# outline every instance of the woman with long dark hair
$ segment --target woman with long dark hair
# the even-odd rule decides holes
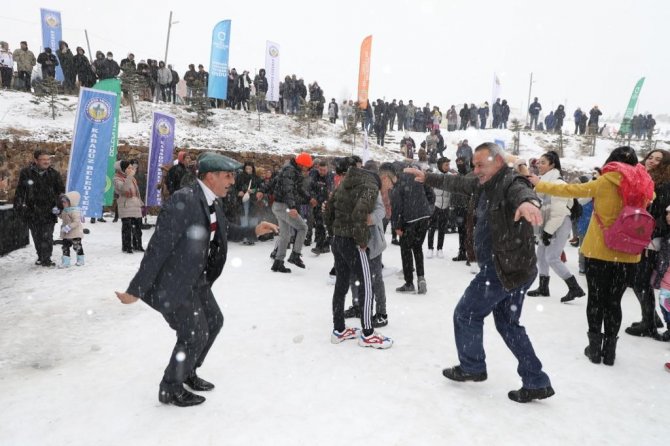
[[[605,365],[614,365],[617,341],[622,318],[621,299],[634,274],[636,265],[640,260],[640,254],[632,254],[612,249],[605,242],[603,228],[610,228],[617,219],[624,205],[646,208],[653,197],[653,181],[643,166],[639,164],[635,151],[626,145],[613,150],[602,169],[602,175],[596,180],[581,184],[556,184],[540,180],[538,176],[531,176],[530,180],[535,186],[537,192],[554,196],[573,197],[594,197],[593,219],[599,220],[598,224],[592,221],[588,228],[581,250],[585,257],[585,266],[588,289],[587,318],[589,330],[587,334],[589,343],[584,352],[591,362],[598,364],[602,361]]]
[[[643,251],[641,261],[637,265],[631,285],[641,305],[642,320],[625,329],[626,334],[635,336],[650,337],[658,340],[657,325],[664,326],[655,310],[655,294],[651,284],[651,277],[656,264],[658,251],[663,237],[667,237],[670,231],[666,222],[666,209],[670,203],[670,152],[660,149],[649,152],[641,163],[645,167],[654,182],[655,197],[649,208],[650,214],[654,217],[656,224],[652,241],[647,249]]]
[[[575,277],[561,260],[561,255],[569,237],[572,227],[570,216],[573,200],[557,196],[553,197],[547,194],[537,193],[542,202],[543,223],[539,228],[540,239],[537,250],[537,261],[539,276],[539,287],[527,293],[528,296],[549,296],[549,270],[550,268],[568,285],[568,293],[561,298],[561,302],[567,302],[585,295]],[[541,156],[537,163],[541,180],[553,184],[564,185],[567,183],[563,180],[560,160],[558,154],[552,150]]]

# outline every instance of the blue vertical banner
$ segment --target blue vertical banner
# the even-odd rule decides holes
[[[62,28],[61,15],[59,11],[44,9],[40,9],[41,17],[42,39],[42,45],[44,49],[51,48],[53,54],[57,57],[56,52],[59,48],[59,43],[62,39]],[[59,60],[59,64],[56,68],[56,80],[63,81],[64,77],[62,69]]]
[[[162,165],[172,161],[174,146],[175,118],[167,114],[154,111],[149,150],[149,157],[147,177],[147,186],[146,195],[147,206],[160,206],[162,202],[161,190],[157,189],[157,185],[161,183],[163,174]]]
[[[101,217],[105,191],[108,155],[112,141],[112,137],[114,129],[114,116],[116,108],[117,94],[86,88],[81,88],[79,98],[69,162],[66,189],[68,191],[77,190],[81,196],[80,206],[83,215],[89,217]]]
[[[226,20],[218,22],[213,30],[212,39],[208,87],[207,92],[207,96],[211,98],[223,99],[227,99],[228,70],[229,52],[229,48],[231,25],[231,20]]]

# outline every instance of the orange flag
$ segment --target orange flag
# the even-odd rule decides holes
[[[372,41],[371,34],[364,39],[361,45],[359,70],[358,93],[358,101],[361,109],[366,109],[368,101],[368,94],[370,71],[371,45]]]

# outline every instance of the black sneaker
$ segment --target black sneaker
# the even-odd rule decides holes
[[[461,366],[456,366],[442,370],[443,376],[451,380],[460,382],[464,382],[468,381],[479,382],[487,380],[487,372],[475,373],[468,373],[462,370]]]
[[[359,307],[357,305],[353,305],[348,308],[348,309],[344,311],[344,317],[345,319],[352,318],[360,318],[361,315]]]
[[[405,293],[415,293],[415,288],[413,283],[405,283],[403,286],[396,288],[396,292]]]
[[[396,245],[398,245],[399,247],[400,243],[397,239],[392,239],[391,244]]]
[[[290,273],[291,269],[287,268],[284,266],[284,262],[281,260],[275,260],[271,268],[272,272]]]
[[[103,218],[101,217],[96,220],[99,222],[106,223],[107,221]]]
[[[52,267],[56,265],[51,259],[46,259],[48,260],[44,260],[41,262],[41,266],[46,267]]]
[[[452,258],[452,261],[458,262],[459,261],[467,261],[467,257],[463,255],[459,255],[459,256]]]
[[[310,246],[312,242],[311,239],[305,239],[304,243],[302,244],[305,246]]]
[[[34,264],[37,266],[40,266],[42,262],[40,259],[37,259]]]
[[[305,268],[305,264],[303,262],[301,258],[301,255],[296,253],[297,252],[292,252],[287,261],[299,267],[304,269]]]
[[[388,319],[387,314],[382,314],[378,313],[373,316],[372,322],[372,326],[375,328],[383,327],[388,325]]]
[[[555,393],[554,389],[550,386],[548,386],[543,388],[533,389],[522,388],[518,390],[513,390],[508,393],[508,397],[512,400],[516,402],[522,403],[526,403],[536,399],[545,399],[550,397],[554,395]]]
[[[274,260],[276,258],[277,250],[276,248],[271,252],[270,257],[270,258]]]

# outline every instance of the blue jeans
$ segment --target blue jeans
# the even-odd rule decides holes
[[[497,330],[518,361],[517,371],[521,378],[524,388],[542,388],[550,385],[549,377],[542,371],[542,364],[536,355],[524,328],[519,322],[526,291],[533,282],[536,274],[525,284],[511,291],[505,290],[496,273],[492,262],[482,267],[465,291],[454,311],[454,322],[455,340],[461,368],[468,373],[481,373],[486,371],[485,354],[483,346],[483,330],[484,320],[492,311]]]

